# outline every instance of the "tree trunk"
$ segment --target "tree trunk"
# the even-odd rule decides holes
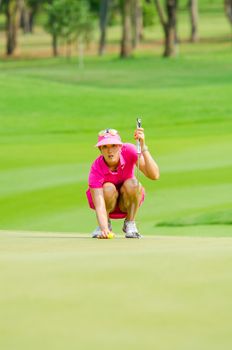
[[[166,5],[167,17],[168,17],[166,25],[165,38],[165,47],[164,56],[167,57],[171,56],[175,56],[176,52],[176,36],[177,38],[176,29],[176,0],[166,0]]]
[[[29,11],[29,27],[30,33],[33,33],[34,29],[34,25],[36,13],[36,11],[32,9]]]
[[[25,4],[24,2],[23,5],[23,6],[21,10],[20,17],[20,26],[23,30],[24,34],[29,33],[30,33],[30,25],[29,21],[30,11]]]
[[[58,35],[54,34],[52,36],[52,41],[53,55],[54,57],[58,56],[58,49],[57,40],[57,36]]]
[[[227,17],[229,20],[230,24],[232,24],[232,0],[224,0],[224,5],[225,13]]]
[[[100,7],[100,32],[99,51],[99,55],[103,55],[105,51],[106,39],[106,31],[108,19],[109,5],[110,7],[111,0],[101,0]]]
[[[6,36],[7,40],[6,47],[6,54],[11,56],[14,52],[17,46],[17,34],[19,25],[20,13],[20,7],[21,1],[19,0],[9,0],[8,7],[7,5],[6,12]]]
[[[165,46],[163,56],[166,57],[175,56],[176,52],[176,42],[177,38],[176,27],[176,16],[177,4],[177,0],[166,0],[165,8],[166,10],[167,20],[164,14],[164,12],[159,0],[154,0],[155,5],[157,10],[161,25],[162,25],[165,37]]]
[[[136,48],[142,38],[143,22],[142,9],[142,5],[141,0],[133,0],[132,3],[132,15],[133,33],[133,41],[132,39],[133,44],[133,48]]]
[[[22,4],[21,14],[20,23],[20,27],[23,29],[24,33],[33,33],[34,25],[34,21],[35,17],[38,12],[39,6],[40,6],[40,2],[32,4],[29,6],[26,1],[27,0],[21,0]]]
[[[191,32],[190,41],[193,42],[197,42],[198,40],[198,0],[189,0],[190,19],[191,25]]]
[[[131,31],[131,7],[132,3],[131,0],[124,0],[123,4],[122,13],[122,18],[123,22],[122,29],[121,51],[120,56],[123,58],[129,57],[131,55],[132,51],[132,43],[131,36],[132,38]]]

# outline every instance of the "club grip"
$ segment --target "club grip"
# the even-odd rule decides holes
[[[140,142],[138,139],[136,142],[137,154],[141,154],[141,149]],[[141,118],[137,118],[137,128],[140,128],[142,124]]]
[[[141,118],[137,118],[137,128],[139,128],[143,125],[142,124]]]

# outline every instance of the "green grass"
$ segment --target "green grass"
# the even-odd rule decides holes
[[[231,276],[231,261],[232,245],[231,238],[194,238],[150,236],[143,240],[127,240],[120,238],[113,240],[93,240],[82,235],[70,234],[61,234],[0,232],[0,257],[1,277],[0,300],[0,347],[5,350],[50,349],[100,349],[125,350],[155,349],[164,350],[215,350],[219,349],[227,350],[231,349],[231,295],[232,291]],[[164,228],[159,228],[159,235]]]
[[[101,58],[87,57],[84,70],[79,70],[76,58],[67,59],[0,60],[0,231],[0,252],[0,348],[4,350],[55,349],[113,349],[204,350],[231,349],[231,260],[232,136],[232,109],[231,105],[232,87],[232,50],[226,21],[215,15],[216,22],[201,22],[205,39],[194,45],[182,42],[177,59],[165,60],[160,57],[163,48],[158,44],[152,52],[145,47],[137,51],[132,59],[120,61],[115,53]],[[138,225],[145,238],[141,240],[124,240],[121,235],[121,220],[112,223],[117,236],[115,240],[91,240],[88,235],[96,225],[95,214],[88,207],[85,195],[90,164],[99,153],[94,147],[98,130],[111,126],[119,130],[124,141],[132,142],[136,116],[142,115],[148,147],[160,166],[161,176],[159,181],[154,182],[140,176],[146,190],[146,198],[137,218]],[[49,37],[37,31],[36,48],[47,50]],[[23,53],[33,51],[32,37],[24,37]],[[182,26],[183,39],[187,38],[186,20]],[[117,39],[117,28],[109,40]]]
[[[103,59],[87,58],[84,70],[79,70],[75,58],[68,62],[64,59],[0,62],[0,84],[1,88],[0,107],[1,141],[0,153],[1,207],[0,228],[5,229],[19,229],[80,232],[90,232],[95,224],[94,213],[88,209],[85,197],[88,172],[91,163],[98,154],[94,147],[97,131],[108,126],[116,127],[120,132],[124,141],[133,142],[133,132],[136,116],[142,115],[148,144],[161,169],[161,177],[159,181],[153,182],[141,177],[147,191],[146,201],[140,211],[138,219],[141,231],[146,234],[153,233],[156,225],[165,224],[171,226],[187,224],[218,224],[218,235],[224,235],[224,225],[229,223],[232,188],[231,181],[232,124],[231,111],[231,98],[232,90],[230,82],[232,77],[231,60],[232,53],[230,47],[215,52],[213,57],[209,52],[191,54],[187,52],[176,59],[168,61],[150,54],[138,54],[136,58],[121,62],[114,56],[107,56]],[[120,232],[122,223],[116,222],[115,231]],[[220,212],[220,221],[213,216]]]
[[[158,226],[167,226],[166,234],[172,235],[175,226],[181,228],[177,234],[191,234],[191,230],[183,230],[192,226],[217,226],[217,236],[228,235],[227,228],[231,228],[231,201],[232,191],[231,176],[232,130],[231,87],[232,71],[231,64],[232,52],[230,38],[230,28],[224,15],[222,5],[220,11],[202,11],[203,7],[211,8],[209,2],[203,2],[200,23],[201,42],[193,45],[187,42],[189,30],[187,11],[181,11],[179,15],[179,32],[182,41],[177,59],[166,60],[161,57],[162,47],[159,43],[162,33],[159,26],[145,30],[145,45],[136,51],[132,59],[119,61],[117,54],[109,54],[102,58],[86,57],[84,70],[79,69],[77,58],[37,59],[0,60],[0,206],[1,210],[0,225],[1,229],[77,232],[89,233],[95,225],[94,212],[88,209],[85,194],[90,164],[99,153],[94,147],[97,131],[107,127],[113,127],[119,130],[124,141],[132,142],[136,116],[142,115],[148,146],[161,168],[161,179],[155,183],[141,176],[141,180],[146,189],[146,200],[139,213],[138,222],[141,231],[146,235],[155,233]],[[38,27],[33,36],[20,36],[20,45],[23,54],[49,49],[50,37]],[[117,27],[109,29],[109,45],[118,45],[120,31]],[[116,221],[113,226],[116,232],[121,232],[121,221]],[[212,9],[219,5],[214,0]],[[154,49],[148,48],[150,43]]]

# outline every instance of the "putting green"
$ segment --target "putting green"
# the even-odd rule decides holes
[[[231,302],[232,288],[231,272],[232,266],[232,238],[168,237],[158,235],[164,228],[157,228],[157,236],[150,236],[140,240],[127,240],[121,237],[111,240],[94,240],[84,234],[14,231],[0,231],[0,268],[1,272],[0,295],[0,348],[5,350],[48,349],[146,349],[210,350],[223,349],[230,349],[232,340],[231,332],[232,310]],[[181,234],[182,228],[177,228]]]

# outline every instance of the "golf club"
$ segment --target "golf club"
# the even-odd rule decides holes
[[[138,185],[138,189],[137,189],[139,192],[139,169],[140,163],[141,149],[140,140],[138,140],[140,139],[136,140],[136,145],[138,157],[138,162],[136,174],[137,181]],[[136,125],[137,129],[141,127],[142,123],[141,118],[137,118]]]

